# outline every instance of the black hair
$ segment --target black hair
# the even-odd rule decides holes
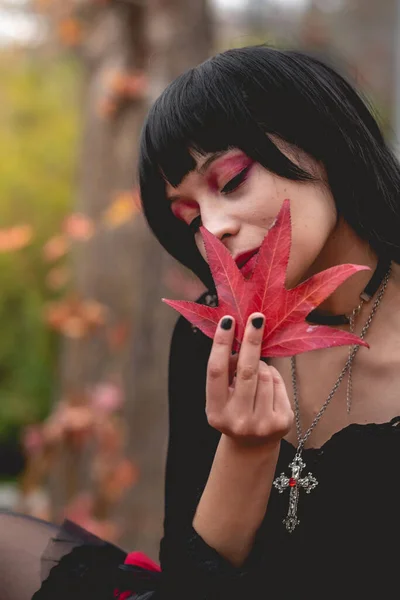
[[[392,152],[385,142],[379,126],[361,96],[349,82],[334,69],[315,57],[299,51],[277,49],[262,45],[228,50],[219,54],[181,75],[167,87],[151,108],[144,125],[141,138],[139,164],[140,189],[144,213],[152,231],[167,251],[196,274],[210,290],[214,287],[208,266],[198,251],[190,228],[173,216],[165,192],[165,179],[175,187],[196,165],[190,150],[203,154],[237,148],[275,174],[291,180],[310,181],[314,177],[288,159],[266,134],[272,134],[304,151],[323,164],[338,211],[360,237],[366,240],[378,255],[389,255],[395,262],[400,262],[400,168]]]

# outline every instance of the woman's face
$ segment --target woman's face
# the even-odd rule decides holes
[[[235,259],[247,251],[259,248],[266,234],[273,224],[284,200],[290,198],[292,229],[292,244],[286,282],[287,287],[292,287],[306,277],[337,224],[337,214],[333,197],[324,181],[324,169],[306,154],[280,147],[282,151],[294,162],[317,177],[318,183],[291,181],[273,174],[251,159],[237,148],[217,155],[200,156],[193,154],[196,161],[196,169],[190,172],[175,189],[168,182],[166,192],[174,215],[192,228],[196,243],[202,256],[206,259],[205,248],[198,228],[201,224],[209,231],[221,240]],[[250,262],[242,271],[245,278],[250,275]]]

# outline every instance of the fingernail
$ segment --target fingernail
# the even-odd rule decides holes
[[[225,330],[230,330],[232,326],[232,318],[228,317],[226,317],[222,319],[221,324],[221,328]]]
[[[260,329],[262,327],[264,320],[264,318],[262,317],[256,317],[252,319],[252,324],[256,329]]]

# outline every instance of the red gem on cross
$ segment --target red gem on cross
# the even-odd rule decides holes
[[[289,486],[292,487],[296,486],[296,481],[292,476],[289,480]]]

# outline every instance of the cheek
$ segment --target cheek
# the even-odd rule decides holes
[[[292,245],[287,274],[287,286],[292,287],[309,276],[310,269],[318,258],[335,228],[337,221],[337,211],[332,196],[324,190],[307,186],[309,189],[291,202],[292,226]]]
[[[264,234],[270,227],[277,215],[285,198],[289,197],[280,183],[277,178],[258,165],[253,167],[253,171],[247,192],[245,202],[243,202],[243,221],[261,228]]]

